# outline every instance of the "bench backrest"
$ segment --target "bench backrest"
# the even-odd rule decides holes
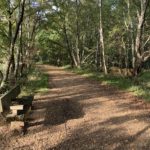
[[[14,99],[20,94],[21,90],[19,85],[16,86],[9,91],[1,97],[0,98],[0,113],[6,111],[8,111],[10,108],[10,104],[11,106],[12,99]]]

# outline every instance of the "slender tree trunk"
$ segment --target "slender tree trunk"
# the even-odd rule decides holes
[[[27,45],[27,49],[26,53],[27,51],[26,55],[27,57],[25,58],[29,61],[26,62],[27,68],[30,66],[31,57],[30,59],[31,55],[30,57],[31,52],[28,51],[31,51],[31,45],[30,45],[32,40],[31,37],[30,33],[32,32],[31,29],[31,24],[29,23],[31,18],[29,15],[26,19],[27,23],[26,22],[27,28],[26,27],[27,33],[26,31],[27,35],[27,40],[28,38]],[[27,1],[28,5],[28,9],[30,9],[31,2],[30,1],[30,0]]]
[[[131,17],[130,6],[131,0],[127,0],[128,15],[128,19],[129,23],[128,31],[130,35],[129,38],[129,42],[131,38],[131,47],[132,61],[132,68],[136,67],[135,66],[135,47],[134,43],[135,39],[134,41],[134,35],[133,22]]]
[[[123,48],[125,59],[124,63],[125,61],[125,68],[128,69],[128,49],[127,51],[128,47],[127,49],[126,44],[123,37],[122,38],[122,42]],[[121,52],[120,55],[122,56]],[[122,60],[121,63],[122,65]],[[128,40],[128,42],[129,42],[129,41]]]
[[[67,47],[68,52],[71,60],[71,65],[74,64],[77,68],[78,65],[76,59],[72,50],[70,44],[67,32],[66,26],[64,23],[64,31],[65,39]],[[73,66],[72,65],[72,67],[73,67]]]
[[[10,56],[8,60],[7,66],[6,67],[6,71],[4,79],[3,83],[4,81],[5,83],[8,79],[9,75],[10,67],[14,60],[14,55],[15,45],[18,35],[21,23],[22,23],[24,15],[25,3],[26,0],[23,0],[19,9],[19,15],[18,22],[17,23],[15,32],[14,37],[12,37],[10,48]]]
[[[8,22],[9,26],[9,32],[8,30],[9,34],[8,32],[9,38],[9,47],[11,45],[12,35],[12,14],[13,12],[11,10],[11,4],[10,0],[6,1],[8,2],[8,5],[9,9],[8,7],[9,20]]]
[[[3,80],[3,74],[1,70],[0,73],[0,85]]]
[[[16,65],[15,72],[15,78],[17,79],[18,78],[19,70],[20,59],[22,50],[22,24],[20,27],[20,32],[19,37],[20,41],[17,51]]]
[[[5,76],[4,77],[4,81],[5,83],[8,79],[10,68],[11,65],[14,59],[14,44],[11,44],[10,48],[11,54],[10,52],[10,56],[7,63]]]
[[[100,12],[99,10],[100,14],[100,25],[99,30],[100,38],[100,42],[102,51],[102,55],[103,61],[102,59],[103,63],[103,69],[105,74],[109,73],[107,71],[106,63],[105,52],[104,42],[103,33],[102,19],[102,0],[99,0],[99,8]]]
[[[130,30],[132,30],[131,33],[132,31],[131,38],[131,44],[132,58],[132,68],[136,67],[135,66],[135,48],[134,41],[133,28]]]
[[[95,59],[97,71],[101,70],[100,69],[100,59],[101,61],[100,54],[100,46],[99,41],[99,37],[98,35],[97,42],[96,55],[96,61]]]
[[[80,0],[76,0],[76,53],[77,63],[77,67],[81,68],[80,67],[81,63],[80,56],[80,37],[79,24],[79,6]]]
[[[77,67],[80,68],[80,63],[81,65],[80,60],[80,53],[79,46],[78,48],[79,42],[77,38],[76,41],[76,56],[77,60],[76,58],[77,62]]]
[[[141,67],[144,60],[144,58],[142,56],[141,49],[142,45],[141,47],[142,42],[141,42],[143,27],[145,20],[145,16],[149,0],[141,0],[141,11],[142,12],[138,13],[138,20],[137,31],[135,45],[135,52],[136,56],[135,63],[134,72],[134,76],[137,76],[140,71],[141,71]]]

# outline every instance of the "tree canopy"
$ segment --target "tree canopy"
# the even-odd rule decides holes
[[[104,72],[107,74],[112,67],[118,67],[124,69],[124,68],[132,70],[132,75],[136,77],[143,67],[145,68],[149,67],[150,47],[150,9],[149,0],[69,0],[49,0],[45,1],[41,0],[1,0],[0,5],[0,55],[1,71],[4,76],[3,79],[3,83],[7,82],[12,75],[17,80],[22,76],[24,71],[34,62],[38,61],[55,65],[70,65],[73,67],[85,67]]]

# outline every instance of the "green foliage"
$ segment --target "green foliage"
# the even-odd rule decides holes
[[[37,35],[37,46],[40,51],[38,54],[43,60],[52,64],[57,64],[57,59],[61,58],[61,64],[71,64],[71,57],[68,51],[67,43],[65,38],[64,25],[66,28],[66,32],[68,36],[68,41],[70,48],[72,52],[77,58],[76,50],[78,46],[81,63],[86,63],[90,67],[96,65],[95,60],[97,43],[99,39],[98,35],[99,33],[99,10],[98,1],[94,0],[79,0],[77,6],[76,1],[72,1],[68,0],[64,1],[53,0],[49,5],[49,9],[50,13],[46,14],[47,20],[41,25],[39,31]],[[122,67],[126,67],[125,62],[130,68],[132,65],[132,60],[131,31],[136,35],[137,21],[137,10],[140,10],[140,2],[131,1],[125,0],[127,1],[103,0],[102,17],[104,35],[105,51],[107,59],[108,64],[110,67],[114,65]],[[147,25],[145,25],[145,37],[148,37],[149,33],[149,25]],[[146,15],[146,20],[148,24],[148,13],[150,10],[149,8]],[[86,59],[86,62],[82,61],[92,53],[89,59]],[[128,2],[130,2],[130,7],[128,11]],[[131,30],[130,25],[131,21],[133,26]],[[77,24],[79,29],[77,34]],[[57,8],[52,9],[54,5]],[[143,37],[143,39],[147,39]]]
[[[40,94],[44,93],[48,91],[48,76],[47,74],[43,74],[41,71],[40,72],[38,68],[32,68],[30,71],[27,82],[25,84],[23,87],[23,90],[22,95],[25,95],[34,94],[38,92]]]
[[[116,86],[122,89],[133,91],[143,96],[148,94],[148,89],[150,88],[149,77],[148,73],[146,72],[134,81],[127,78],[109,76],[104,76],[103,74],[95,72],[95,70],[102,70],[102,54],[99,36],[99,25],[100,19],[98,0],[54,0],[48,1],[36,0],[33,2],[39,2],[39,6],[33,8],[29,3],[34,1],[26,1],[25,12],[25,16],[22,23],[22,52],[24,61],[27,61],[35,55],[34,60],[38,62],[49,63],[55,65],[62,65],[79,63],[74,61],[80,58],[81,66],[86,67],[86,70],[74,70],[77,72],[98,80],[99,81]],[[134,44],[137,31],[137,10],[140,10],[140,1],[135,1],[104,0],[102,8],[102,19],[106,60],[107,67],[118,66],[121,68],[131,68],[133,55],[132,54],[132,40]],[[0,61],[4,62],[9,55],[10,41],[11,38],[9,34],[9,20],[12,25],[12,34],[14,35],[16,28],[16,23],[18,19],[19,1],[11,1],[10,8],[12,12],[11,17],[8,10],[9,6],[8,1],[2,0],[0,2],[0,54]],[[30,81],[28,91],[30,93],[38,91],[38,88],[41,88],[46,85],[46,76],[41,74],[35,69],[31,74],[32,78],[35,74],[35,79],[29,79]],[[149,17],[150,8],[148,7],[146,14],[142,39],[143,41],[141,46],[142,48],[150,33],[150,28],[149,24],[150,16]],[[17,50],[20,49],[21,44],[20,43],[19,38],[16,39],[14,54],[16,59]],[[150,46],[148,41],[143,49],[143,50],[147,50]],[[149,69],[149,62],[144,67]],[[128,8],[128,2],[130,2],[130,8]],[[34,84],[35,90],[30,84]],[[130,25],[132,21],[132,29]],[[35,24],[35,32],[33,29]],[[100,60],[100,63],[95,64]]]

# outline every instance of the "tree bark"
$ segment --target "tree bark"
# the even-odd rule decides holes
[[[3,74],[1,70],[0,73],[0,85],[3,80]]]
[[[144,59],[148,56],[149,56],[149,52],[148,50],[148,55],[144,55],[147,53],[144,52],[143,54],[141,51],[141,46],[142,48],[141,43],[142,43],[141,39],[143,32],[142,34],[143,28],[143,27],[145,20],[145,16],[149,0],[141,0],[141,11],[142,12],[138,13],[138,20],[137,31],[135,45],[135,53],[136,57],[135,62],[134,72],[134,76],[137,76],[138,74],[141,70],[142,63],[146,60],[148,59]]]
[[[98,35],[97,42],[96,55],[96,59],[95,59],[97,71],[101,70],[100,69],[100,59],[101,61],[100,54],[100,46],[99,41],[99,37]]]
[[[9,75],[10,67],[13,62],[14,58],[14,55],[15,45],[18,35],[21,23],[22,23],[24,15],[25,3],[26,0],[23,0],[19,9],[19,16],[18,21],[16,27],[15,33],[13,37],[12,38],[10,46],[10,56],[7,63],[6,70],[6,71],[3,82],[7,82]]]
[[[13,12],[11,10],[11,6],[10,2],[11,4],[10,0],[8,0],[8,10],[9,18],[8,22],[9,26],[9,32],[8,30],[9,34],[8,32],[9,40],[9,45],[11,45],[12,33],[12,20],[11,22],[12,18],[12,14]]]
[[[67,31],[65,23],[63,29],[64,27],[64,34],[67,47],[68,52],[71,60],[71,65],[73,68],[74,64],[77,68],[77,62],[73,52],[71,48],[68,36]]]
[[[20,59],[22,50],[22,24],[20,27],[20,31],[19,38],[20,42],[17,50],[17,55],[16,62],[15,75],[16,80],[18,78],[19,70]]]
[[[80,54],[80,37],[79,24],[79,6],[80,0],[76,0],[76,54],[77,66],[79,69],[81,65]]]
[[[102,0],[99,0],[99,6],[100,20],[99,19],[100,23],[99,31],[100,37],[100,43],[102,51],[102,55],[103,67],[104,73],[107,74],[108,73],[106,65],[105,51],[104,42],[103,32],[102,19]]]
[[[131,47],[132,61],[132,68],[136,67],[135,66],[135,47],[134,40],[135,42],[134,37],[134,33],[133,24],[131,16],[130,5],[131,5],[130,2],[132,0],[127,0],[128,15],[129,25],[129,32],[130,36],[129,39],[131,39]]]

